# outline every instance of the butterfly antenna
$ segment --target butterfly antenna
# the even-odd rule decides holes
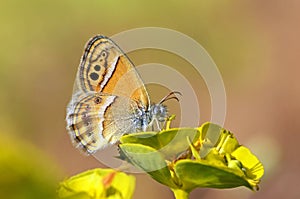
[[[171,92],[162,99],[159,103],[160,104],[164,103],[166,101],[171,99],[175,99],[175,100],[179,101],[178,97],[174,94],[179,94],[181,96],[183,95],[178,91],[173,91]]]

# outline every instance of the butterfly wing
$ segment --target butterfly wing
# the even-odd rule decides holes
[[[76,80],[73,93],[80,92],[98,92],[118,96],[125,96],[137,102],[141,106],[148,108],[149,104],[149,97],[142,81],[130,60],[114,42],[105,36],[96,36],[89,40],[87,44],[79,66]]]
[[[87,92],[89,93],[80,94],[73,96],[73,99],[70,103],[67,110],[67,123],[69,132],[74,144],[85,152],[89,154],[93,153],[98,150],[105,147],[109,144],[113,144],[117,142],[123,134],[127,133],[136,132],[136,128],[135,121],[137,117],[134,113],[138,110],[137,103],[127,97],[116,96],[93,92]]]

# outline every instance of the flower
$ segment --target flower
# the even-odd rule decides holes
[[[198,128],[167,128],[159,133],[151,132],[144,132],[126,135],[121,138],[120,151],[120,157],[126,160],[149,174],[155,180],[171,188],[174,192],[175,196],[180,195],[181,198],[187,198],[188,194],[194,189],[199,187],[222,188],[231,188],[240,186],[244,186],[253,190],[258,190],[258,185],[264,172],[263,166],[256,156],[252,154],[250,150],[244,146],[240,145],[231,132],[215,124],[207,122]]]
[[[89,170],[74,176],[66,180],[61,183],[58,190],[58,194],[60,198],[77,199],[128,199],[132,198],[133,193],[135,185],[135,180],[134,176],[128,175],[122,172],[117,171],[112,169],[102,169],[98,168],[93,170]]]

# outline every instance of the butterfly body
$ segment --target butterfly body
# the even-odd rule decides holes
[[[155,129],[160,129],[160,123],[165,121],[167,114],[167,110],[165,106],[160,103],[151,105],[148,94],[142,81],[130,60],[113,41],[104,36],[96,36],[88,41],[78,69],[74,86],[72,98],[67,109],[67,128],[74,144],[81,149],[89,154],[91,154],[111,144],[117,143],[121,136],[125,134]],[[158,127],[154,129],[154,124]]]

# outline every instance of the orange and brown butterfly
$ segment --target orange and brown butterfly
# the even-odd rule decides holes
[[[122,135],[141,131],[145,131],[155,123],[159,125],[164,122],[167,116],[167,112],[166,108],[162,103],[164,100],[157,104],[150,105],[149,97],[145,87],[141,79],[134,66],[129,59],[115,43],[107,37],[98,35],[92,38],[87,42],[77,73],[73,91],[72,98],[67,108],[67,128],[74,144],[88,154],[91,154],[111,144],[116,144]]]

